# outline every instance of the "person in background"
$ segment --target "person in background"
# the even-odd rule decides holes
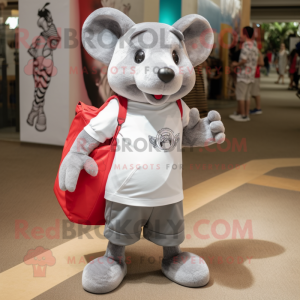
[[[270,62],[267,54],[266,54],[263,60],[264,61],[264,65],[266,72],[266,76],[269,76],[270,68]]]
[[[207,116],[208,112],[207,98],[206,96],[204,83],[202,71],[202,65],[199,65],[194,68],[196,76],[196,80],[194,88],[193,88],[189,94],[184,97],[183,96],[183,100],[188,106],[190,108],[196,107],[199,111],[200,115],[201,118],[205,118]]]
[[[221,94],[222,86],[222,77],[223,73],[222,68],[222,63],[220,59],[214,59],[212,62],[211,71],[210,82],[210,86],[209,99],[219,99]]]
[[[298,90],[296,94],[296,95],[300,100],[300,89],[298,85]],[[299,62],[298,75],[298,81],[300,77],[300,60],[299,58]]]
[[[298,54],[296,49],[293,49],[290,55],[289,62],[289,67],[290,65],[289,72],[290,82],[288,90],[293,90],[294,75],[296,72],[297,62]]]
[[[278,54],[278,57],[276,61],[277,67],[277,71],[279,76],[277,81],[274,83],[278,84],[280,83],[280,79],[282,79],[282,84],[284,84],[284,75],[286,71],[286,68],[288,63],[287,52],[284,43],[281,43],[280,50]]]
[[[299,85],[299,81],[300,65],[300,58],[299,53],[300,51],[297,51],[298,57],[297,55],[296,71],[294,74],[294,79],[295,89],[297,89],[298,91]]]
[[[252,89],[252,93],[251,91],[252,96],[255,100],[255,108],[251,110],[250,109],[250,114],[262,114],[261,104],[260,89],[260,67],[263,66],[264,66],[264,62],[262,53],[259,50],[259,57],[256,69],[255,78],[254,85],[253,83]]]
[[[269,64],[270,66],[272,63],[272,59],[273,55],[272,51],[268,50],[266,54],[267,58],[268,58]]]
[[[228,95],[230,99],[236,97],[235,94],[236,85],[237,81],[237,76],[235,68],[232,65],[233,62],[239,62],[239,58],[240,56],[241,50],[243,43],[242,39],[239,39],[236,46],[232,47],[230,50],[230,72],[228,80]]]
[[[232,120],[241,122],[250,121],[249,112],[250,114],[250,104],[252,87],[258,59],[258,54],[257,43],[252,39],[254,32],[253,28],[247,26],[243,28],[243,37],[245,38],[245,42],[243,44],[239,60],[239,62],[233,62],[232,66],[236,68],[237,75],[236,96],[238,104],[237,112],[229,116]]]
[[[204,63],[203,61],[202,68],[202,75],[204,83],[205,97],[207,100],[208,92],[208,81],[207,70],[208,66],[207,59]]]
[[[235,48],[234,47],[232,53],[231,57],[231,61],[234,62],[239,62],[239,59],[243,43],[243,40],[241,39],[240,38]]]
[[[300,43],[299,41],[296,45],[296,49],[298,54],[297,62],[298,60],[297,68],[298,68],[297,72],[298,70],[297,75],[298,75],[297,79],[297,83],[296,88],[297,86],[298,90],[296,94],[299,99],[300,97],[300,90],[299,86],[300,72]]]
[[[278,67],[278,62],[277,64],[279,57],[279,52],[273,51],[273,56],[272,65],[276,70],[277,74],[279,74]]]

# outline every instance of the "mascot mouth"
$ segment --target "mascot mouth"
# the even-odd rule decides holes
[[[164,95],[153,95],[153,97],[157,100],[161,100],[163,96]]]
[[[155,105],[161,105],[165,103],[169,99],[170,95],[161,95],[163,94],[158,95],[150,94],[143,92],[144,95],[146,99],[150,104]]]

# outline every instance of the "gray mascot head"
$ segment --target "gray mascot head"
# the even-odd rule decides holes
[[[163,23],[144,23],[136,24],[127,16],[120,11],[112,8],[100,8],[89,15],[82,28],[82,40],[84,48],[92,57],[108,66],[108,81],[112,89],[120,95],[134,101],[149,103],[153,105],[160,105],[164,103],[176,101],[189,93],[195,84],[195,73],[193,68],[206,60],[212,49],[214,37],[213,32],[207,20],[201,16],[194,14],[183,17],[171,26]]]

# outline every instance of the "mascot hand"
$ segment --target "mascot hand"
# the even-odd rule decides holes
[[[66,191],[74,192],[76,187],[79,175],[82,169],[85,169],[86,172],[92,176],[96,176],[98,173],[98,167],[96,163],[92,158],[85,154],[69,152],[63,161],[60,167],[59,176],[59,185],[61,190]]]
[[[60,167],[59,174],[59,185],[61,190],[65,191],[67,190],[71,192],[75,191],[79,175],[82,169],[85,169],[86,172],[92,176],[96,176],[98,173],[98,167],[95,161],[89,155],[94,149],[98,147],[100,143],[87,134],[83,129],[77,137],[74,142],[69,152],[64,159]]]
[[[219,113],[215,111],[210,111],[205,119],[200,119],[199,112],[195,107],[190,110],[189,117],[190,117],[188,125],[184,128],[183,133],[183,146],[198,147],[203,147],[211,145],[215,143],[222,144],[225,140],[225,127],[221,121],[221,117]]]

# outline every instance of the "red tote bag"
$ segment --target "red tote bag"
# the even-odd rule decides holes
[[[111,96],[99,109],[95,107],[86,105],[80,101],[76,108],[76,115],[71,125],[64,147],[61,160],[60,165],[67,154],[69,153],[70,149],[78,135],[90,121],[90,120],[98,115],[101,110],[103,110],[112,99],[117,99],[119,102],[118,126],[113,138],[101,144],[88,155],[94,159],[98,166],[98,172],[97,176],[93,177],[87,173],[83,168],[80,173],[76,188],[74,192],[62,191],[59,186],[59,175],[57,174],[54,187],[54,192],[60,205],[68,219],[75,223],[87,225],[105,225],[105,220],[104,216],[105,210],[105,198],[104,198],[106,182],[114,159],[117,142],[116,139],[122,125],[126,121],[127,107],[127,99],[120,96]]]

